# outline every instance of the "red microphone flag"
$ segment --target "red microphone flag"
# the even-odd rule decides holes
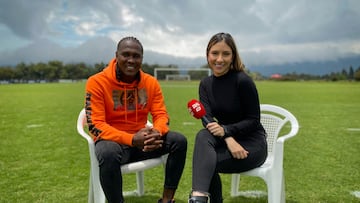
[[[203,117],[206,113],[204,106],[198,101],[194,99],[188,102],[188,109],[189,113],[197,119],[199,119]]]

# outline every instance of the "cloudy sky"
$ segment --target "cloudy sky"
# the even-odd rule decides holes
[[[0,0],[0,64],[26,62],[36,62],[57,59],[67,61],[83,61],[87,62],[102,61],[106,62],[114,56],[116,44],[122,37],[130,35],[135,36],[142,42],[145,50],[144,60],[149,60],[154,52],[178,57],[186,62],[186,57],[201,57],[205,59],[205,50],[208,41],[212,35],[218,32],[229,32],[235,39],[241,56],[247,65],[292,63],[307,61],[321,61],[336,60],[343,57],[360,55],[360,0],[354,0],[227,0],[223,1],[217,0],[106,0],[102,1],[94,0]]]

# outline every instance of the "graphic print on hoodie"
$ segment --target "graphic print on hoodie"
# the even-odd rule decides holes
[[[146,106],[147,100],[147,96],[146,89],[140,89],[134,88],[136,89],[131,89],[113,90],[112,93],[114,108],[115,111],[123,110],[127,110],[128,111],[142,109]]]

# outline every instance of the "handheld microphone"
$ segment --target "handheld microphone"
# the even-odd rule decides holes
[[[207,124],[211,122],[205,117],[206,112],[204,106],[198,101],[194,99],[190,101],[189,100],[187,107],[188,105],[188,110],[191,115],[197,119],[201,119]]]

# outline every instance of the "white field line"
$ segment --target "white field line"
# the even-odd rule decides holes
[[[352,191],[351,194],[358,198],[360,198],[360,191]]]
[[[195,125],[195,122],[183,122],[183,125]]]
[[[347,128],[348,131],[360,131],[360,128]]]
[[[25,127],[30,128],[34,128],[41,127],[44,125],[42,124],[30,124]]]
[[[161,87],[166,88],[196,88],[199,86],[195,85],[183,85],[169,84],[162,84]]]
[[[267,193],[263,191],[255,190],[250,190],[246,191],[241,191],[237,194],[240,196],[248,197],[253,198],[259,198],[263,196],[267,196]]]

